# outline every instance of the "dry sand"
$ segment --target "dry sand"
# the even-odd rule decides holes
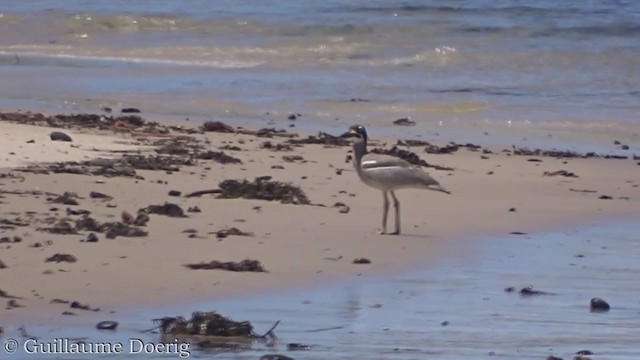
[[[464,149],[449,155],[428,155],[419,146],[411,149],[429,162],[454,167],[454,171],[427,170],[451,191],[452,195],[409,189],[397,193],[402,205],[403,234],[399,236],[379,236],[382,201],[380,192],[362,185],[345,157],[349,148],[306,145],[286,152],[260,149],[262,142],[283,143],[283,138],[265,139],[247,135],[214,133],[192,135],[211,142],[205,146],[212,151],[224,145],[236,145],[243,150],[224,152],[242,160],[243,164],[222,165],[209,160],[200,160],[196,166],[182,166],[179,172],[138,171],[141,179],[64,174],[33,174],[11,170],[30,162],[81,160],[105,155],[120,156],[108,150],[134,149],[150,152],[148,143],[127,135],[104,132],[70,130],[74,143],[51,142],[48,137],[51,128],[0,122],[3,139],[0,186],[0,220],[28,220],[29,226],[6,226],[0,230],[0,237],[21,236],[22,242],[0,244],[0,260],[8,267],[0,270],[0,289],[17,298],[21,308],[0,309],[0,324],[23,323],[32,320],[61,321],[68,304],[51,304],[52,299],[74,300],[106,310],[124,306],[149,306],[244,295],[310,285],[346,277],[364,276],[425,265],[448,256],[464,256],[469,250],[468,241],[486,236],[535,231],[615,218],[637,218],[640,213],[639,167],[634,160],[537,158],[542,162],[532,162],[528,156],[510,156],[497,148],[489,155]],[[87,233],[65,236],[39,231],[49,217],[64,218],[66,208],[90,210],[91,216],[102,222],[119,220],[123,210],[135,214],[138,209],[169,201],[186,209],[197,205],[203,212],[189,212],[184,219],[152,214],[146,228],[150,236],[108,239],[101,233],[97,243],[82,242]],[[188,192],[215,188],[224,179],[251,179],[264,175],[299,185],[313,202],[327,207],[241,199],[218,199],[212,195],[190,198],[168,196],[169,190]],[[239,261],[247,258],[259,260],[269,273],[241,273],[216,270],[191,270],[182,265],[214,260]],[[34,191],[53,193],[76,192],[81,198],[77,207],[47,202],[52,195]],[[219,240],[214,233],[232,226],[251,233],[255,236],[232,236]],[[71,254],[79,260],[74,263],[45,262],[46,258],[56,253]],[[545,171],[573,171],[579,178],[541,176]],[[112,201],[88,198],[92,190],[114,196]],[[351,207],[349,213],[342,213],[332,205],[339,201]],[[305,162],[284,162],[282,156],[301,155]],[[357,256],[371,259],[371,265],[351,264]],[[196,237],[189,237],[188,229],[197,229]],[[602,195],[612,196],[610,200],[598,199]],[[285,169],[271,169],[278,164]],[[335,170],[345,168],[340,176]],[[391,214],[389,228],[394,227]],[[569,189],[596,191],[577,192]]]

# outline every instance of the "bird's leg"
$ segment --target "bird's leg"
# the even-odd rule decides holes
[[[398,200],[393,191],[390,192],[394,203],[395,213],[395,231],[390,234],[395,235],[401,234],[400,233],[400,204]]]
[[[388,214],[389,202],[387,194],[387,191],[383,191],[383,210],[382,225],[382,229],[380,233],[381,234],[385,234],[386,232],[387,216]]]

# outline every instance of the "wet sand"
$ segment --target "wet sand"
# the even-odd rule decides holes
[[[310,289],[282,291],[274,294],[241,299],[194,302],[186,301],[178,306],[148,307],[128,307],[117,311],[122,327],[115,333],[89,329],[81,321],[64,326],[46,325],[28,327],[30,333],[44,338],[85,336],[87,341],[129,342],[131,338],[150,343],[159,341],[158,334],[143,334],[139,331],[150,327],[148,319],[171,315],[189,315],[184,309],[214,309],[237,320],[251,320],[258,333],[264,333],[277,320],[282,320],[275,331],[280,340],[273,347],[258,343],[243,351],[211,352],[190,348],[190,358],[213,356],[222,359],[256,359],[265,354],[283,354],[296,359],[481,359],[507,358],[544,359],[549,355],[572,360],[578,351],[589,350],[593,359],[631,359],[640,356],[633,331],[640,323],[637,316],[639,292],[634,285],[640,270],[636,260],[638,224],[611,221],[568,231],[541,232],[525,237],[507,236],[483,238],[465,242],[470,252],[465,256],[451,259],[434,266],[419,266],[410,271],[374,277],[365,275]],[[589,299],[598,296],[609,302],[611,311],[603,313],[589,312]],[[518,290],[528,286],[551,295],[519,296]],[[309,351],[288,351],[289,342],[312,345]],[[176,353],[165,356],[153,354],[144,358],[179,358]],[[84,322],[98,321],[106,317],[94,315]],[[6,335],[20,338],[14,327]],[[516,292],[505,292],[507,287],[514,287]]]
[[[260,146],[266,141],[284,144],[286,137],[263,138],[247,135],[213,133],[189,134],[208,150],[216,151],[228,144],[241,150],[223,150],[243,163],[223,165],[202,159],[193,166],[180,166],[179,172],[137,170],[138,178],[24,173],[10,169],[34,161],[74,160],[90,159],[93,149],[118,151],[133,146],[143,154],[153,153],[149,146],[158,138],[136,134],[70,130],[74,143],[51,143],[48,138],[49,128],[18,126],[1,122],[4,135],[15,140],[3,144],[3,153],[16,152],[2,162],[2,218],[28,225],[9,225],[0,235],[11,239],[18,235],[23,241],[3,243],[0,258],[7,268],[0,270],[0,289],[13,296],[22,307],[0,310],[1,324],[9,329],[21,324],[54,327],[85,323],[96,316],[122,319],[129,308],[153,308],[274,293],[297,288],[313,288],[342,279],[364,278],[442,264],[458,258],[466,259],[485,252],[483,237],[505,235],[512,232],[531,233],[544,229],[577,227],[589,222],[637,217],[640,210],[636,161],[608,159],[560,159],[538,156],[516,156],[493,147],[490,154],[464,149],[445,155],[424,154],[422,147],[410,148],[430,163],[452,167],[452,171],[427,170],[453,193],[449,195],[413,190],[399,192],[403,216],[403,236],[378,236],[382,202],[380,193],[360,183],[350,163],[345,163],[348,147],[301,146],[288,151],[271,151]],[[145,237],[107,239],[99,233],[97,243],[82,242],[88,232],[70,235],[51,234],[39,230],[64,217],[76,221],[79,215],[66,215],[66,208],[87,210],[100,222],[119,220],[123,210],[135,214],[139,208],[172,202],[185,209],[197,206],[202,212],[187,213],[187,217],[175,218],[152,214],[144,230],[150,233]],[[265,175],[300,186],[316,206],[284,204],[257,200],[218,199],[210,195],[192,198],[168,196],[170,189],[183,193],[216,188],[222,179],[251,179]],[[241,273],[212,270],[189,270],[182,265],[214,260],[239,261],[248,258],[260,260],[269,273]],[[62,316],[69,304],[51,304],[52,299],[73,300],[102,310],[97,313],[73,310],[78,316]],[[50,203],[46,198],[72,191],[80,196],[77,207]],[[76,256],[76,263],[45,263],[45,258],[58,253]],[[232,227],[254,234],[220,238],[214,233]],[[379,146],[389,148],[396,140],[376,138],[375,129],[369,132]],[[111,195],[113,200],[89,199],[91,190]],[[578,177],[542,176],[560,170],[574,172]],[[524,236],[509,236],[504,245],[520,244]],[[357,256],[371,259],[371,265],[351,264]],[[344,214],[332,205],[340,201],[351,209]],[[260,323],[249,311],[235,316]],[[288,163],[282,157],[299,155],[304,159]],[[44,147],[40,152],[23,150],[28,146]],[[432,142],[444,146],[441,138]]]

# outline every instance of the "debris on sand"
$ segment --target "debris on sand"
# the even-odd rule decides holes
[[[73,225],[68,221],[63,218],[55,223],[52,227],[48,228],[37,228],[38,231],[42,231],[47,232],[53,234],[65,235],[72,234],[77,234],[77,231]]]
[[[5,269],[9,267],[5,264],[5,263],[0,260],[0,269]]]
[[[450,154],[456,152],[460,149],[459,145],[454,143],[450,143],[450,144],[441,147],[431,144],[427,145],[424,151],[430,154]]]
[[[193,159],[163,156],[143,155],[124,155],[120,158],[112,159],[99,158],[81,162],[60,162],[45,164],[30,165],[24,168],[15,169],[24,172],[29,172],[39,174],[48,174],[49,172],[85,175],[93,175],[109,177],[139,177],[135,170],[148,170],[179,171],[179,166],[185,165],[190,166],[196,165]]]
[[[278,321],[263,335],[259,335],[254,332],[252,324],[247,321],[238,322],[223,316],[214,311],[208,312],[193,312],[189,321],[182,316],[174,317],[165,317],[152,320],[156,324],[162,334],[177,336],[196,336],[219,337],[230,337],[243,338],[255,340],[264,340],[271,341],[277,338],[274,331],[280,321]]]
[[[235,128],[222,122],[218,121],[208,121],[203,124],[202,129],[203,131],[208,132],[234,133],[236,130]]]
[[[23,298],[19,297],[8,294],[9,293],[1,289],[0,290],[0,297],[2,298],[17,299],[21,299]]]
[[[628,156],[614,155],[604,154],[598,154],[594,152],[580,153],[574,151],[564,150],[566,151],[558,150],[547,150],[537,149],[533,150],[526,148],[519,148],[515,146],[512,146],[512,151],[513,155],[526,156],[536,156],[541,157],[541,156],[557,158],[594,158],[617,159],[621,160],[628,159]]]
[[[116,128],[123,128],[118,124],[125,124],[129,128],[133,129],[148,128],[162,128],[164,127],[154,122],[148,123],[139,116],[134,115],[124,116],[108,116],[97,114],[69,114],[45,115],[41,113],[27,112],[9,112],[5,113],[0,113],[0,121],[6,121],[31,125],[42,125],[57,128],[69,128],[73,127],[82,128],[91,128],[105,130]]]
[[[317,136],[309,136],[305,139],[291,139],[287,140],[287,143],[295,145],[318,144],[322,145],[333,146],[350,146],[350,142],[346,139],[323,132],[319,132]]]
[[[186,217],[183,209],[179,205],[167,202],[166,201],[164,205],[151,205],[145,208],[139,210],[139,213],[144,212],[148,214],[154,214],[163,215],[171,217]]]
[[[293,149],[290,145],[282,143],[275,144],[275,145],[269,141],[266,141],[259,145],[261,149],[266,149],[274,151],[290,151]]]
[[[395,125],[404,126],[415,126],[416,124],[416,122],[411,120],[408,118],[400,118],[398,119],[393,121],[394,126]]]
[[[101,310],[98,308],[93,308],[88,305],[81,304],[81,303],[77,301],[73,301],[70,305],[70,308],[75,309],[77,309],[97,312]]]
[[[77,262],[77,258],[74,255],[57,253],[56,254],[48,258],[46,258],[45,262],[54,262],[58,263],[63,262],[73,263]]]
[[[121,222],[110,222],[102,224],[101,229],[105,229],[104,230],[108,239],[114,239],[119,236],[128,237],[144,237],[148,236],[148,232],[133,226],[128,225]]]
[[[284,204],[310,204],[310,201],[304,192],[300,187],[290,184],[277,181],[266,181],[258,179],[250,182],[245,179],[241,181],[237,180],[224,180],[219,185],[221,192],[217,197],[226,199],[237,198],[266,200],[270,201],[277,200]]]
[[[242,161],[239,159],[228,155],[223,152],[209,151],[197,154],[196,158],[203,160],[212,160],[218,163],[223,164],[242,164]]]
[[[91,199],[103,199],[107,201],[113,199],[113,197],[109,195],[99,192],[95,191],[91,191],[89,195]]]
[[[453,171],[454,169],[450,167],[429,164],[424,160],[414,153],[409,151],[400,149],[396,146],[394,146],[390,149],[382,149],[378,148],[371,150],[371,153],[389,155],[400,158],[412,164],[437,169],[435,170]]]
[[[207,263],[203,262],[196,264],[185,264],[184,266],[191,269],[196,270],[223,270],[237,272],[267,272],[262,265],[258,260],[246,259],[239,262],[223,262],[215,260]]]
[[[245,232],[235,227],[230,227],[232,228],[220,230],[215,233],[217,238],[220,239],[226,238],[229,236],[250,236],[248,237],[254,236],[254,234],[249,232]]]
[[[84,216],[80,219],[76,220],[74,231],[91,231],[105,233],[108,239],[113,239],[119,236],[130,237],[144,237],[148,236],[148,232],[142,230],[134,226],[131,226],[123,222],[112,222],[100,223],[90,216]]]
[[[551,171],[553,172],[545,171],[543,174],[543,176],[553,177],[554,176],[558,176],[569,177],[578,178],[578,177],[575,173],[564,170],[560,170],[556,171]]]
[[[55,203],[67,205],[74,205],[72,206],[79,205],[79,204],[77,200],[75,200],[79,198],[77,194],[69,192],[66,192],[62,195],[58,196],[54,198],[48,198],[47,200],[52,203]]]

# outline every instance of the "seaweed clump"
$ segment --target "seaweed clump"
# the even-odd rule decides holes
[[[259,178],[251,182],[246,180],[241,181],[237,180],[224,180],[218,185],[221,192],[217,197],[226,199],[237,198],[266,200],[271,201],[278,200],[284,204],[300,204],[309,205],[310,201],[304,192],[300,187],[287,183],[275,181],[262,180]]]
[[[246,337],[248,338],[257,337],[253,331],[253,327],[250,322],[246,321],[241,322],[235,321],[221,315],[214,311],[209,312],[195,312],[191,315],[191,319],[188,320],[183,317],[166,317],[152,320],[157,323],[162,334],[177,335],[190,335],[228,337]]]
[[[388,155],[400,158],[412,164],[427,167],[433,168],[437,170],[451,171],[455,169],[449,167],[431,164],[422,159],[416,154],[412,152],[405,150],[400,149],[396,146],[394,146],[390,149],[381,149],[377,148],[370,151],[372,153],[379,154]]]

